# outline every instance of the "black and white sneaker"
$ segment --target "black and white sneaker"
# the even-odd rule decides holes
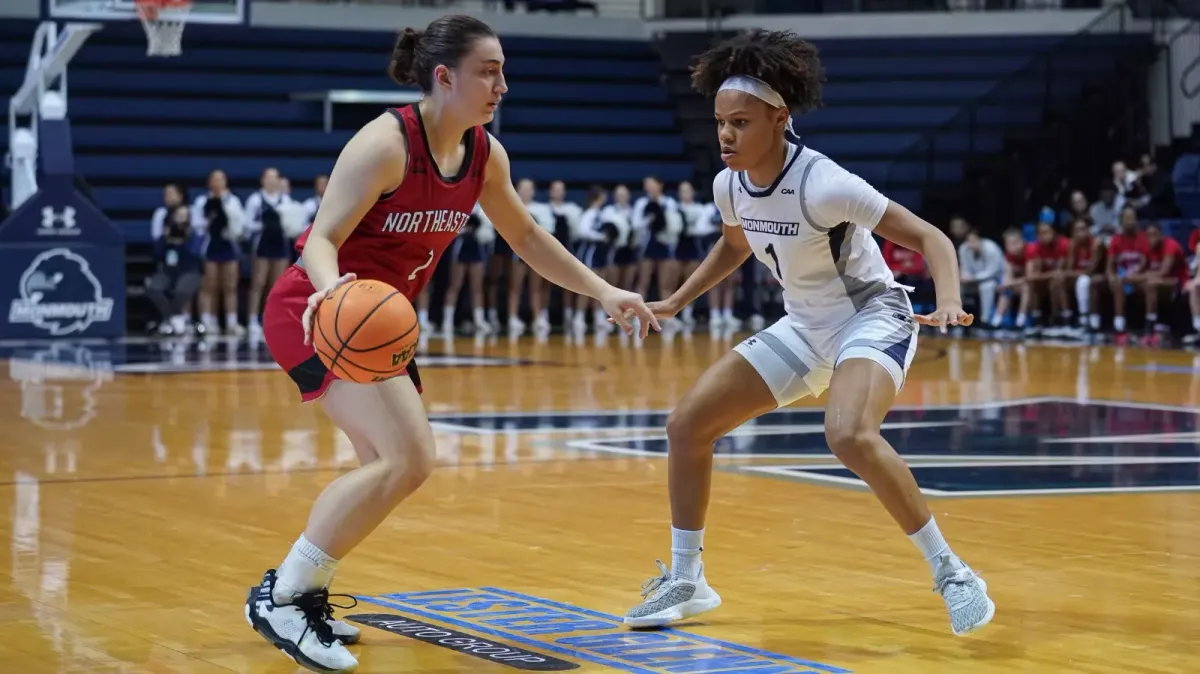
[[[328,590],[321,590],[296,596],[287,604],[277,604],[272,593],[276,580],[276,573],[273,569],[266,572],[260,585],[250,588],[245,607],[246,619],[253,629],[300,665],[313,671],[339,674],[352,672],[358,667],[358,661],[345,647],[344,643],[353,643],[358,640],[359,630],[340,621],[333,620]],[[352,640],[343,642],[343,637]]]

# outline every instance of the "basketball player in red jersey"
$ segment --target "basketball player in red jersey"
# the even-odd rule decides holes
[[[1161,296],[1168,295],[1171,299],[1187,283],[1189,274],[1186,254],[1182,245],[1172,237],[1164,236],[1160,224],[1151,220],[1144,228],[1148,249],[1146,271],[1136,279],[1144,294],[1146,310],[1146,332],[1152,339],[1160,331],[1165,331],[1165,326],[1159,327],[1157,309]]]
[[[1114,308],[1113,327],[1117,334],[1117,342],[1123,342],[1126,338],[1126,321],[1125,312],[1126,284],[1135,282],[1144,271],[1149,253],[1149,245],[1144,234],[1139,229],[1136,209],[1130,206],[1125,206],[1120,213],[1120,230],[1109,243],[1108,260],[1108,279],[1113,296]]]
[[[1079,325],[1082,330],[1100,330],[1100,315],[1094,311],[1098,304],[1098,291],[1104,280],[1104,252],[1100,239],[1091,235],[1091,223],[1086,216],[1077,218],[1073,221],[1064,285],[1073,283],[1076,297]]]
[[[302,259],[275,284],[265,307],[264,334],[273,358],[292,376],[304,401],[318,400],[329,417],[349,437],[363,465],[330,483],[313,505],[306,527],[277,571],[269,570],[247,598],[245,616],[258,633],[306,668],[322,672],[350,672],[359,664],[343,644],[357,642],[359,630],[333,618],[327,589],[339,562],[430,476],[435,456],[434,438],[419,395],[420,385],[415,365],[403,376],[368,385],[339,380],[322,365],[311,344],[311,327],[317,306],[339,286],[358,277],[390,283],[412,301],[429,281],[440,256],[453,241],[478,202],[515,253],[543,277],[573,292],[595,298],[618,325],[631,333],[633,316],[639,317],[643,333],[658,325],[639,295],[615,288],[598,277],[531,219],[513,187],[505,148],[484,130],[507,88],[502,70],[504,55],[495,33],[485,24],[468,16],[449,16],[433,21],[423,33],[407,28],[396,43],[389,72],[400,84],[417,83],[425,94],[420,104],[389,112],[368,123],[350,140],[338,158],[313,225],[296,243]]]
[[[1037,225],[1037,241],[1028,246],[1026,279],[1029,293],[1033,302],[1033,313],[1036,324],[1042,305],[1042,298],[1048,295],[1050,299],[1051,317],[1043,327],[1049,327],[1053,322],[1053,316],[1063,317],[1069,323],[1069,312],[1066,312],[1067,298],[1062,279],[1062,272],[1065,268],[1069,251],[1068,241],[1057,233],[1052,222],[1042,221]]]
[[[1004,232],[1005,271],[1004,276],[998,288],[1000,295],[996,307],[996,312],[990,324],[998,329],[1007,313],[1013,294],[1017,294],[1019,299],[1018,314],[1016,321],[1016,328],[1023,329],[1026,323],[1026,317],[1030,301],[1030,294],[1026,280],[1027,268],[1027,261],[1030,257],[1029,247],[1024,240],[1020,231],[1016,229],[1009,229]]]

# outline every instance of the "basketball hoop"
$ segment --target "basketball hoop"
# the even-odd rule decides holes
[[[137,13],[145,31],[148,41],[147,56],[179,56],[182,52],[182,35],[192,4],[192,0],[135,0]]]

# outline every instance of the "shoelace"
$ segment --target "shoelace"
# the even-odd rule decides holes
[[[332,598],[336,597],[349,599],[352,603],[348,605],[338,604],[330,602],[326,602],[324,616],[325,620],[333,620],[333,608],[337,608],[345,610],[351,609],[357,606],[357,599],[351,595],[343,594],[332,594],[327,597]]]
[[[306,620],[306,631],[297,639],[297,643],[301,642],[308,631],[314,632],[319,642],[326,647],[332,646],[336,638],[331,627],[325,620],[333,614],[329,602],[329,592],[323,589],[294,597],[291,604],[302,612]]]
[[[973,585],[975,574],[965,569],[961,569],[947,576],[936,582],[933,592],[942,594],[952,605],[970,602],[970,592],[968,586]]]
[[[642,591],[641,596],[646,597],[652,594],[671,579],[671,573],[665,564],[660,560],[656,560],[655,562],[660,571],[660,575],[651,578],[642,584]]]

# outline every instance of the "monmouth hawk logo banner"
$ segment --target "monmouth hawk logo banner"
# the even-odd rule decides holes
[[[31,324],[46,331],[52,336],[64,336],[83,331],[96,322],[107,322],[112,318],[113,298],[104,296],[102,287],[86,259],[65,248],[57,248],[38,254],[20,277],[19,297],[11,302],[8,319],[11,324]]]

